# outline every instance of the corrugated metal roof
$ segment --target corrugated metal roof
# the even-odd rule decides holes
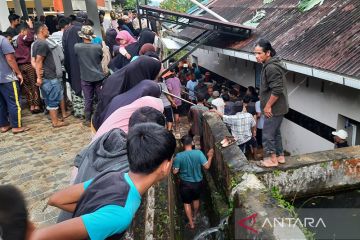
[[[210,45],[223,48],[252,52],[256,40],[260,38],[266,38],[271,41],[279,56],[286,60],[358,78],[360,78],[360,0],[325,0],[323,4],[303,13],[299,11],[297,7],[299,0],[275,0],[271,3],[267,4],[263,4],[263,0],[218,0],[211,4],[211,9],[226,19],[235,23],[242,24],[252,18],[255,14],[257,10],[266,10],[266,16],[260,22],[256,30],[253,31],[251,36],[248,40],[240,41],[233,37],[220,37],[211,41]],[[190,38],[198,34],[201,30],[186,28],[179,34],[183,38]],[[203,17],[213,18],[210,14]]]

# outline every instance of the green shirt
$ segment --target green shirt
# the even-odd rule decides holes
[[[192,182],[198,182],[202,181],[203,175],[202,177],[202,172],[201,170],[203,165],[207,163],[207,159],[203,153],[199,150],[191,150],[189,151],[184,151],[177,154],[175,160],[173,164],[173,168],[178,169],[179,169],[179,173],[180,179],[185,181]]]

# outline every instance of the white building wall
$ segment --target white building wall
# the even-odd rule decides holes
[[[315,78],[309,78],[308,88],[306,85],[306,75],[297,74],[293,83],[293,73],[288,73],[288,83],[289,103],[291,108],[305,115],[334,128],[338,128],[338,118],[339,114],[360,122],[360,90],[355,89],[326,81],[324,81],[324,92],[321,92],[321,84],[322,80]],[[198,58],[199,65],[212,71],[245,87],[255,85],[255,75],[252,61],[245,64],[245,60],[238,59],[220,54],[201,49],[198,49],[192,54]],[[331,149],[333,148],[333,144],[325,139],[290,121],[285,119],[282,125],[282,132],[284,148],[292,154],[300,154]]]

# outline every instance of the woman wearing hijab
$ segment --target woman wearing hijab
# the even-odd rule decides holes
[[[99,118],[101,114],[106,108],[107,106],[114,97],[129,90],[140,82],[146,79],[155,80],[160,71],[161,67],[161,62],[151,57],[145,56],[140,56],[137,61],[135,61],[111,75],[103,82],[102,88],[100,93],[99,100],[92,122],[92,123],[96,130],[99,126]]]
[[[155,33],[148,29],[144,29],[140,34],[139,39],[137,42],[130,44],[127,46],[125,48],[127,52],[130,56],[130,59],[127,58],[120,54],[112,59],[112,60],[109,65],[109,68],[114,72],[122,68],[127,65],[130,61],[132,57],[139,55],[139,52],[141,48],[144,44],[149,43],[153,44],[155,39]]]
[[[150,43],[145,43],[141,48],[139,52],[139,56],[132,57],[131,62],[135,61],[140,56],[143,55],[149,56],[154,58],[159,59],[159,57],[157,53],[154,45]]]
[[[129,104],[142,97],[146,96],[150,96],[158,98],[161,94],[161,92],[160,88],[157,83],[152,80],[143,80],[138,84],[128,91],[125,92],[113,98],[109,104],[106,108],[100,115],[98,121],[98,125],[100,125],[114,112],[118,109]]]
[[[104,122],[98,130],[92,140],[93,141],[107,132],[115,128],[119,128],[128,134],[128,127],[129,119],[133,112],[142,107],[146,107],[147,106],[152,107],[156,109],[161,112],[165,110],[161,99],[149,96],[145,96],[138,99],[132,103],[118,109],[109,116]]]
[[[131,44],[136,42],[136,40],[130,35],[128,31],[123,30],[119,32],[116,37],[116,41],[118,45],[115,45],[114,48],[114,54],[116,55],[117,51],[118,52],[128,59],[132,58],[125,48],[127,46]]]

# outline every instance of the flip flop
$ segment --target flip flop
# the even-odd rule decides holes
[[[17,134],[25,132],[30,130],[30,128],[28,127],[21,127],[23,128],[19,131],[14,131],[16,132],[12,131],[13,134]]]
[[[5,127],[1,127],[0,130],[1,133],[5,133],[9,131],[11,128],[12,127],[9,126]]]

